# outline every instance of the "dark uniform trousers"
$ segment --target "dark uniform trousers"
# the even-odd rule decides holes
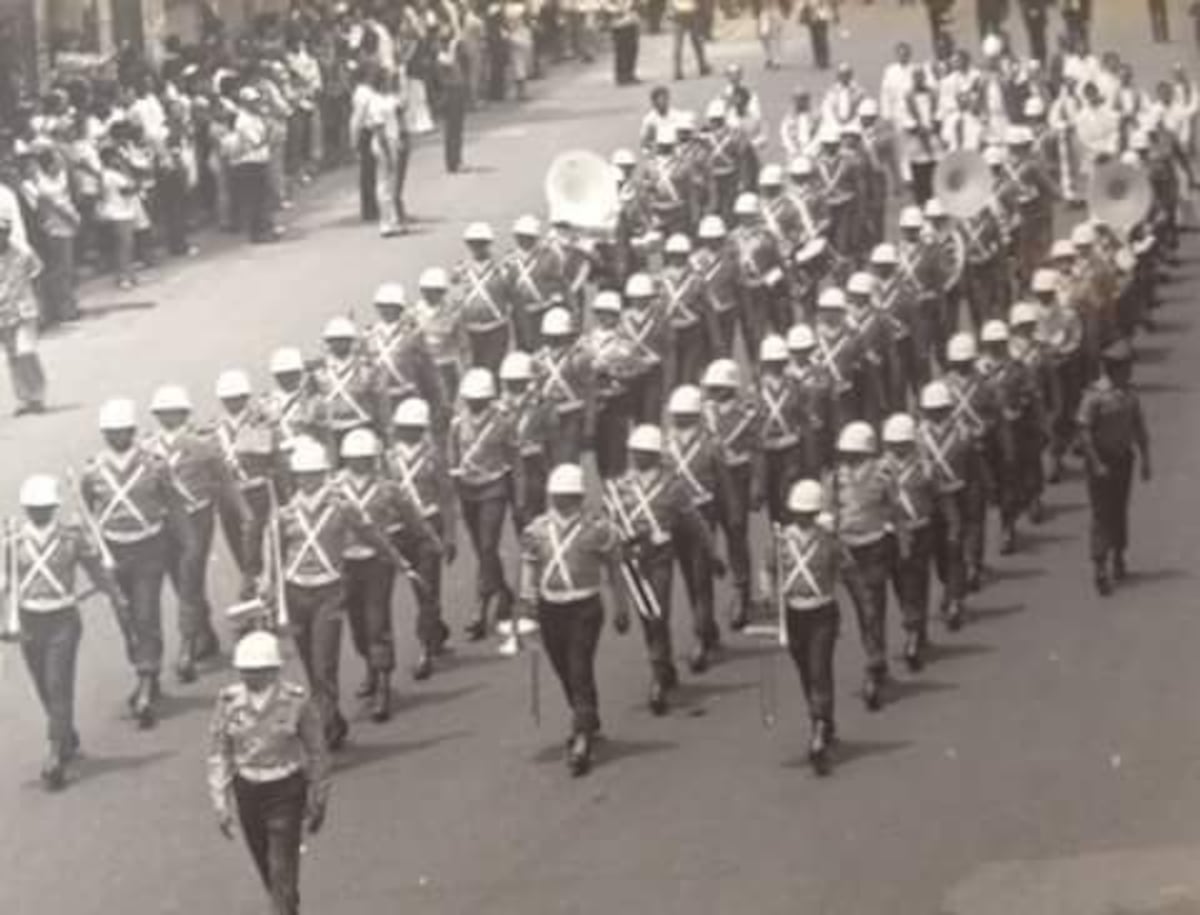
[[[820,607],[806,610],[787,609],[785,617],[788,650],[796,667],[812,719],[832,722],[834,714],[834,652],[840,629],[840,612],[836,602],[832,601]]]
[[[693,618],[693,633],[698,643],[708,646],[715,645],[720,639],[715,617],[715,600],[713,576],[709,555],[704,544],[691,532],[681,529],[674,539],[675,553],[683,578]],[[717,514],[714,506],[710,503],[700,508],[702,515],[710,525],[714,525]]]
[[[133,543],[107,542],[116,565],[115,572],[117,582],[130,604],[130,612],[132,643],[127,645],[130,660],[138,674],[155,675],[160,673],[163,654],[162,620],[161,616],[162,590],[167,568],[167,543],[165,533],[160,533]]]
[[[893,574],[895,546],[890,534],[877,541],[861,546],[849,546],[849,552],[853,562],[843,568],[843,582],[855,607],[863,650],[866,657],[868,674],[876,675],[886,673],[888,665],[886,613],[888,584]]]
[[[509,348],[509,330],[507,325],[502,325],[486,330],[468,330],[471,364],[473,366],[487,368],[494,376],[498,377],[500,365]]]
[[[74,696],[78,648],[82,632],[81,616],[76,606],[48,612],[20,611],[22,653],[48,720],[48,740],[61,751],[71,752],[78,746],[78,738],[74,725]]]
[[[802,478],[805,460],[804,447],[801,442],[784,448],[764,449],[766,503],[770,520],[775,523],[783,523],[787,517],[786,504],[789,491],[792,485]]]
[[[1127,547],[1128,539],[1128,515],[1134,460],[1132,450],[1119,454],[1099,454],[1108,471],[1105,476],[1099,476],[1092,467],[1088,467],[1087,482],[1091,514],[1090,545],[1092,559],[1097,563],[1106,562],[1110,556],[1123,554]]]
[[[657,546],[649,547],[638,562],[638,568],[653,592],[662,611],[662,618],[639,617],[651,666],[656,682],[668,686],[675,673],[674,668],[671,626],[673,563],[675,547],[671,542]]]
[[[604,618],[603,606],[600,598],[596,596],[570,603],[556,604],[541,599],[538,604],[538,621],[543,646],[561,685],[573,715],[572,733],[590,735],[599,731],[598,697],[594,665]]]
[[[984,442],[984,458],[986,465],[986,476],[989,500],[998,508],[1002,523],[1006,525],[1014,521],[1018,513],[1020,500],[1018,469],[1015,462],[1005,455],[997,433],[990,432]],[[983,523],[984,531],[977,544],[973,543],[980,552],[972,555],[977,567],[982,567],[986,535],[986,519]]]
[[[634,422],[659,425],[662,420],[665,405],[664,396],[664,378],[662,364],[657,364],[629,381],[628,401]]]
[[[217,502],[217,514],[226,543],[242,575],[257,577],[261,575],[264,569],[263,554],[264,536],[270,515],[270,497],[266,484],[243,488],[242,494],[249,511],[244,519],[229,503],[222,501]],[[246,545],[243,524],[249,528],[249,553]]]
[[[376,179],[376,163],[371,130],[361,130],[357,139],[359,162],[359,194],[361,219],[366,222],[378,221],[379,213]]]
[[[372,671],[391,672],[395,666],[395,654],[391,607],[391,601],[396,569],[389,561],[377,556],[366,558],[344,560],[345,600],[354,647]]]
[[[211,620],[212,610],[207,594],[207,567],[213,538],[215,509],[210,505],[188,513],[185,522],[192,530],[186,546],[169,529],[165,534],[167,561],[167,573],[178,600],[179,629],[181,641],[196,643],[207,635],[215,641]]]
[[[710,333],[709,348],[712,358],[733,358],[736,343],[737,329],[742,320],[741,316],[742,308],[734,306],[723,311],[716,311],[714,315],[713,328]],[[751,355],[757,356],[757,352]]]
[[[629,392],[623,391],[612,396],[600,399],[597,409],[594,448],[599,475],[605,480],[614,479],[625,472],[628,458],[626,444],[630,428],[631,400]]]
[[[439,648],[448,636],[448,631],[442,618],[441,597],[443,558],[435,543],[427,539],[413,536],[400,531],[393,538],[393,545],[415,571],[421,582],[412,582],[417,611],[415,629],[416,638],[424,648],[431,651]],[[440,541],[445,533],[440,513],[427,519]]]
[[[742,290],[745,298],[741,313],[741,319],[744,342],[749,356],[753,359],[757,357],[762,339],[770,332],[780,333],[779,329],[774,326],[776,322],[775,292],[771,287],[761,286],[747,287]],[[786,326],[781,333],[786,333]]]
[[[724,535],[732,583],[739,598],[747,601],[750,595],[751,567],[749,539],[751,468],[748,463],[726,468],[725,474],[718,478],[716,497],[713,502],[716,509],[715,521]],[[716,639],[715,623],[712,635]]]
[[[553,465],[564,463],[579,463],[584,449],[586,416],[584,408],[558,413],[558,435],[555,441],[551,443]]]
[[[499,595],[508,600],[512,595],[505,579],[500,553],[500,544],[505,519],[509,508],[511,484],[511,479],[503,489],[490,483],[482,492],[472,492],[470,486],[459,486],[462,517],[478,561],[477,596],[481,601]]]
[[[924,633],[927,625],[930,584],[930,568],[934,539],[934,528],[931,522],[910,531],[909,555],[905,558],[898,555],[893,570],[893,586],[900,609],[904,629],[910,632]]]
[[[1052,422],[1052,431],[1051,454],[1056,461],[1061,461],[1062,457],[1075,446],[1077,433],[1076,416],[1083,388],[1083,365],[1081,355],[1077,352],[1061,357],[1055,366],[1061,402]]]
[[[314,702],[321,715],[326,739],[340,737],[347,727],[339,709],[339,674],[342,622],[346,599],[345,582],[340,580],[311,588],[287,583],[285,597],[296,644],[308,679]]]
[[[931,523],[933,565],[943,588],[943,610],[953,601],[961,601],[966,595],[966,577],[964,539],[964,519],[966,512],[967,491],[965,487],[959,491],[939,493]]]
[[[264,782],[252,782],[236,776],[232,784],[242,830],[258,871],[270,897],[273,915],[298,915],[300,856],[307,799],[307,780],[301,772],[282,779]]]
[[[534,519],[546,511],[546,488],[549,472],[549,466],[546,456],[540,454],[534,455],[521,456],[523,476],[522,490],[514,499],[513,521],[514,533],[519,538],[527,525]]]
[[[684,384],[699,384],[702,373],[710,361],[707,335],[701,322],[678,328],[675,336],[676,354],[671,389]]]
[[[986,544],[988,497],[989,484],[985,480],[984,473],[991,473],[985,455],[981,452],[970,458],[976,465],[976,471],[970,474],[962,496],[962,535],[964,554],[965,572],[968,580],[982,573]]]
[[[1045,432],[1036,421],[1036,415],[1031,411],[1027,411],[1014,425],[1013,434],[1016,453],[1015,482],[1015,495],[1016,507],[1018,511],[1026,509],[1041,497],[1044,487],[1044,470],[1042,462],[1042,454],[1046,444]]]

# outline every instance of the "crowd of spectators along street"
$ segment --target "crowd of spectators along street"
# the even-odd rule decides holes
[[[169,37],[157,66],[126,50],[86,73],[57,73],[40,97],[26,100],[8,124],[0,119],[0,214],[10,218],[14,244],[29,248],[42,263],[37,289],[43,327],[78,318],[76,287],[80,275],[104,272],[123,290],[137,284],[139,270],[165,258],[195,254],[193,231],[207,225],[263,243],[279,238],[278,212],[290,208],[293,192],[325,170],[374,153],[368,98],[381,91],[401,101],[393,131],[406,152],[411,137],[434,131],[439,120],[446,124],[446,167],[453,172],[460,167],[462,122],[467,108],[525,95],[527,80],[539,77],[548,64],[568,58],[591,59],[589,33],[595,17],[582,9],[587,0],[549,0],[533,12],[521,3],[498,4],[483,0],[363,0],[353,3],[298,3],[286,16],[262,15],[240,35],[209,17],[195,46]],[[364,193],[363,219],[380,218],[374,194]]]

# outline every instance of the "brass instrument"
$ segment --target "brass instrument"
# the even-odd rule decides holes
[[[949,215],[961,219],[968,219],[975,216],[988,205],[993,195],[993,176],[982,155],[978,153],[964,150],[949,154],[938,163],[934,176],[933,183],[935,196]]]
[[[561,154],[553,160],[545,178],[545,191],[548,210],[553,221],[565,220],[578,229],[610,232],[615,228],[620,206],[617,189],[617,176],[612,166],[598,154],[585,150],[573,150]]]
[[[1153,203],[1153,190],[1145,174],[1135,167],[1119,162],[1112,162],[1096,168],[1090,180],[1087,198],[1088,208],[1092,215],[1121,234],[1126,234],[1146,217]]]

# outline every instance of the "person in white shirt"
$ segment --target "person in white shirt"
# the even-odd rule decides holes
[[[351,109],[349,123],[350,137],[356,146],[359,169],[359,187],[360,217],[365,222],[373,222],[379,219],[379,208],[376,193],[376,167],[372,137],[366,125],[366,113],[375,94],[371,84],[371,72],[364,70],[358,72],[351,98]]]
[[[1175,106],[1182,121],[1184,148],[1189,157],[1195,158],[1196,117],[1200,109],[1200,96],[1194,83],[1190,78],[1185,67],[1177,62],[1172,69],[1172,83],[1174,90]]]
[[[650,108],[642,119],[640,130],[640,138],[641,146],[646,149],[653,149],[658,132],[660,127],[668,126],[673,127],[677,125],[681,112],[671,106],[670,91],[664,86],[658,86],[651,90],[650,97]]]
[[[955,53],[951,69],[937,83],[936,88],[938,96],[937,116],[940,120],[957,108],[958,98],[964,93],[974,92],[978,88],[980,76],[979,71],[973,67],[970,54],[966,51],[960,49]]]
[[[947,150],[952,152],[969,151],[978,152],[984,147],[986,125],[980,114],[982,104],[978,96],[965,92],[960,94],[955,108],[942,118],[941,125],[941,139]]]
[[[913,80],[912,75],[914,67],[911,46],[904,41],[896,46],[896,59],[885,67],[882,75],[879,94],[880,116],[894,125],[901,122],[904,110],[906,96],[911,89]]]
[[[845,125],[856,119],[859,107],[866,96],[865,92],[855,79],[853,69],[849,64],[843,63],[838,66],[836,80],[825,96],[822,111],[823,119],[839,126]]]
[[[9,242],[24,250],[29,250],[29,243],[23,216],[17,195],[4,183],[0,181],[0,223],[6,223],[9,228]]]
[[[1091,175],[1097,165],[1116,157],[1120,153],[1121,131],[1121,121],[1119,113],[1106,102],[1095,83],[1088,83],[1083,89],[1084,105],[1075,118],[1075,133],[1080,145],[1084,177]]]
[[[406,220],[403,192],[407,172],[409,152],[409,138],[403,122],[404,101],[398,89],[398,80],[396,75],[381,71],[376,76],[373,93],[368,102],[364,118],[366,129],[371,132],[377,179],[376,197],[379,205],[379,230],[382,237],[389,237],[403,233]]]
[[[812,111],[811,94],[805,89],[798,87],[792,93],[793,109],[780,120],[780,137],[788,163],[800,156],[808,156],[815,152],[817,145],[816,139],[820,125],[820,117]]]

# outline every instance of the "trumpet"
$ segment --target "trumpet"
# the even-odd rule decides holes
[[[633,558],[623,557],[620,564],[622,579],[639,615],[647,620],[660,620],[664,618],[663,610],[656,594]],[[631,519],[625,510],[614,482],[610,481],[605,484],[604,503],[609,513],[616,521],[627,543],[632,543],[636,538],[636,532]]]

